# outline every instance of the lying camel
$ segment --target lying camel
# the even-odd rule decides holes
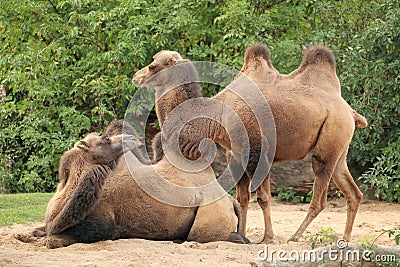
[[[46,212],[46,247],[51,248],[63,247],[77,242],[90,243],[102,240],[124,238],[143,238],[157,240],[182,240],[204,242],[223,240],[244,243],[250,242],[235,231],[240,224],[240,208],[236,201],[227,195],[214,202],[199,206],[192,205],[187,207],[172,206],[158,201],[144,191],[135,181],[140,176],[150,181],[158,174],[166,180],[172,183],[190,187],[215,182],[215,176],[210,168],[196,173],[188,173],[175,169],[166,159],[153,166],[144,164],[130,152],[125,153],[125,158],[116,159],[123,153],[135,147],[132,136],[121,135],[122,131],[120,121],[115,121],[109,125],[106,133],[119,134],[114,136],[90,134],[72,149],[64,154],[60,163],[60,181],[55,194],[49,202]],[[208,218],[215,218],[219,223],[212,223]],[[154,190],[163,190],[154,183]],[[165,193],[174,195],[171,191]],[[123,146],[121,140],[125,141]]]
[[[362,198],[362,194],[354,182],[348,170],[346,162],[347,150],[353,134],[355,126],[363,128],[367,125],[365,118],[352,109],[340,95],[340,85],[335,69],[336,65],[333,53],[326,48],[320,46],[306,50],[301,66],[289,75],[280,75],[272,65],[269,49],[263,43],[247,48],[245,55],[245,63],[239,76],[225,89],[212,98],[231,107],[239,116],[246,128],[249,137],[250,151],[248,155],[249,163],[244,169],[245,173],[237,184],[237,197],[242,209],[243,222],[240,233],[245,235],[247,211],[250,195],[249,188],[251,179],[259,163],[268,162],[261,150],[263,140],[258,122],[251,109],[231,88],[245,88],[249,78],[259,87],[271,108],[276,125],[276,151],[273,161],[286,161],[302,159],[311,151],[313,152],[312,164],[315,174],[314,195],[306,218],[291,240],[295,240],[302,235],[308,225],[326,205],[328,185],[331,177],[343,192],[349,205],[344,239],[349,240],[356,213]],[[156,111],[163,132],[163,122],[177,104],[199,96],[200,88],[196,81],[197,75],[192,67],[185,68],[185,75],[172,76],[167,70],[180,64],[189,62],[173,51],[161,51],[154,56],[154,61],[136,73],[131,81],[138,86],[150,86],[156,88]],[[232,175],[243,167],[242,159],[231,153],[232,145],[226,130],[219,124],[202,118],[181,129],[179,139],[180,150],[187,159],[196,160],[200,155],[198,147],[201,139],[208,138],[222,145],[232,157]],[[266,179],[256,188],[257,200],[263,211],[265,228],[263,242],[270,242],[274,236],[272,229],[270,214],[270,181],[268,173],[265,173]],[[161,143],[161,135],[155,137],[154,148],[159,149],[155,154],[158,159],[162,158]],[[214,113],[220,113],[222,109],[216,109]],[[188,114],[198,110],[187,110]],[[170,129],[165,138],[167,140]],[[186,92],[191,89],[191,93]]]

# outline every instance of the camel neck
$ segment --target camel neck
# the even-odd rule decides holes
[[[162,93],[158,90],[156,90],[156,111],[160,126],[162,128],[164,122],[171,111],[179,105],[188,100],[202,96],[199,83],[195,82],[192,83],[184,84],[167,91],[167,92]]]

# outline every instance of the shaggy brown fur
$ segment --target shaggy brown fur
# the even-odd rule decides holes
[[[304,158],[311,150],[313,154],[313,166],[316,176],[314,188],[314,195],[307,218],[292,239],[295,239],[301,235],[312,220],[326,206],[326,190],[331,176],[344,193],[349,204],[348,216],[344,238],[350,240],[351,230],[362,195],[352,179],[346,165],[346,157],[348,146],[354,131],[354,126],[363,127],[367,125],[365,118],[350,108],[340,95],[340,84],[335,71],[336,63],[332,52],[324,46],[313,47],[305,52],[302,63],[299,68],[289,75],[282,75],[272,66],[269,48],[262,44],[258,44],[247,49],[245,53],[245,63],[240,73],[245,75],[258,85],[270,106],[276,123],[277,143],[275,161],[288,161]],[[246,127],[250,143],[249,163],[246,168],[246,173],[237,185],[238,199],[242,208],[243,221],[241,233],[245,233],[246,218],[248,204],[250,197],[249,186],[256,164],[266,159],[260,157],[260,146],[262,142],[257,122],[250,108],[235,94],[229,89],[240,86],[240,75],[235,81],[214,98],[229,106],[238,113]],[[189,124],[190,130],[184,128],[181,132],[180,141],[180,149],[188,159],[197,159],[187,152],[198,149],[199,139],[208,138],[219,143],[229,151],[232,145],[225,131],[219,124],[206,121]],[[155,55],[153,63],[139,71],[133,78],[133,82],[137,85],[146,85],[149,81],[160,93],[166,88],[164,80],[157,76],[151,71],[150,66],[156,66],[157,71],[168,69],[172,64],[159,64],[163,62],[171,62],[168,57],[177,52],[163,51]],[[256,191],[258,202],[263,211],[265,227],[264,242],[270,241],[273,237],[270,215],[270,199],[269,174],[261,186]],[[170,104],[160,100],[155,106],[162,106]],[[158,137],[154,148],[161,147],[159,143],[161,138]],[[236,159],[238,162],[236,168],[240,169],[240,159]],[[160,159],[162,153],[155,153]],[[184,102],[189,98],[179,100]],[[171,60],[176,63],[180,60]],[[235,156],[231,159],[235,161]]]
[[[175,169],[167,160],[163,160],[156,165],[145,165],[138,160],[132,152],[125,153],[125,159],[121,159],[113,171],[107,175],[109,169],[98,167],[92,158],[99,158],[96,150],[99,146],[92,146],[92,139],[103,139],[95,135],[90,135],[78,143],[77,147],[65,153],[60,168],[60,182],[56,193],[50,201],[46,213],[47,247],[54,248],[66,246],[78,242],[90,243],[102,240],[134,237],[158,240],[173,240],[177,239],[190,241],[205,242],[221,240],[244,243],[250,242],[235,231],[240,224],[240,208],[236,201],[228,196],[223,197],[217,201],[200,207],[182,207],[172,206],[158,201],[148,194],[138,185],[133,177],[144,177],[145,181],[155,179],[158,174],[166,180],[176,184],[189,187],[208,184],[216,179],[210,168],[197,173],[188,173]],[[108,128],[106,132],[122,133],[117,130],[121,121],[114,121]],[[112,149],[104,150],[100,148],[103,159],[112,156],[107,153],[114,154]],[[150,184],[156,192],[161,190],[158,184]],[[207,218],[214,218],[220,223],[213,225]],[[110,139],[120,138],[120,134]],[[127,148],[132,149],[132,145],[128,144]],[[87,174],[95,173],[95,177]],[[162,192],[168,195],[172,192]],[[80,150],[81,144],[85,147]]]
[[[46,216],[45,231],[49,240],[54,236],[64,231],[68,228],[74,227],[80,222],[89,214],[90,214],[98,201],[102,192],[102,188],[106,177],[115,167],[118,159],[121,155],[134,147],[134,137],[130,135],[118,135],[113,137],[105,136],[100,136],[92,132],[82,140],[77,142],[74,148],[64,153],[60,161],[59,172],[60,183],[57,188],[56,194],[50,199],[46,212]]]

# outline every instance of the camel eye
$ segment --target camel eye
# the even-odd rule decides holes
[[[105,136],[104,139],[104,140],[108,145],[111,141],[111,138],[109,136]]]
[[[154,65],[150,65],[149,68],[150,71],[153,72],[156,70],[156,66]]]

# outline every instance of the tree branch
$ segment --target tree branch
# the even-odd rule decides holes
[[[75,5],[74,4],[75,15],[76,13],[78,23],[81,30],[83,34],[87,36],[88,37],[79,36],[79,35],[74,37],[77,37],[75,38],[87,40],[99,48],[101,51],[106,52],[107,50],[107,49],[106,45],[102,42],[93,38],[91,38],[91,35],[84,29],[82,21],[81,22],[79,11],[77,6]]]

